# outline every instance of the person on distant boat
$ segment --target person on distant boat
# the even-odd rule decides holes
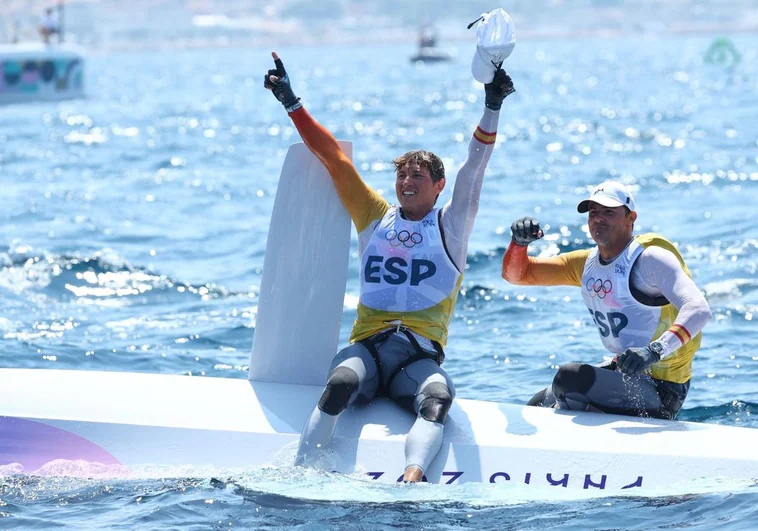
[[[59,33],[60,31],[59,21],[53,9],[49,7],[45,10],[45,14],[42,23],[39,28],[39,31],[45,44],[49,45],[51,36]]]
[[[429,27],[423,27],[420,33],[419,42],[419,48],[432,48],[436,47],[437,43],[437,38],[436,33],[433,28]]]
[[[330,444],[339,415],[356,400],[368,401],[378,396],[387,396],[417,415],[405,443],[406,466],[403,478],[406,482],[422,481],[424,472],[441,447],[444,423],[455,394],[453,383],[441,366],[450,322],[465,266],[468,241],[477,211],[485,168],[494,148],[499,114],[503,100],[514,91],[511,78],[499,68],[493,81],[485,86],[484,112],[469,144],[468,156],[457,175],[452,199],[443,206],[435,208],[435,204],[446,183],[444,166],[439,157],[427,151],[411,151],[392,161],[396,169],[395,189],[400,206],[391,205],[364,182],[331,133],[313,119],[293,92],[289,77],[278,54],[272,53],[276,68],[268,71],[263,83],[284,106],[307,146],[328,170],[340,198],[356,227],[359,241],[361,284],[357,315],[348,346],[339,352],[332,362],[326,386],[317,405],[304,426],[296,458],[296,465],[315,466]]]
[[[560,367],[550,387],[538,392],[527,404],[532,405],[667,419],[675,418],[689,391],[693,357],[701,343],[701,330],[711,318],[710,307],[694,282],[682,256],[674,245],[662,236],[652,233],[634,236],[633,229],[637,216],[633,195],[622,183],[607,181],[597,186],[577,207],[579,213],[589,213],[588,224],[591,237],[597,244],[595,248],[562,253],[553,257],[527,257],[527,245],[544,236],[536,219],[525,217],[512,223],[512,240],[503,257],[502,277],[516,285],[568,285],[580,287],[583,299],[599,332],[604,346],[614,356],[613,361],[596,366],[580,363],[570,363]]]

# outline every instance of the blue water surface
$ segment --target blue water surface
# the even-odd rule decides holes
[[[214,49],[153,52],[96,52],[87,60],[87,100],[0,107],[0,326],[3,367],[130,371],[246,378],[269,219],[284,153],[299,137],[283,109],[261,85],[270,63],[269,49]],[[548,235],[529,249],[545,256],[590,245],[585,218],[574,210],[591,185],[612,177],[631,185],[639,204],[636,232],[658,231],[677,243],[714,312],[695,362],[692,387],[680,419],[757,428],[758,386],[758,230],[755,211],[758,200],[758,38],[752,34],[733,38],[743,60],[734,66],[706,64],[702,57],[714,36],[521,42],[506,66],[517,88],[501,111],[497,148],[488,167],[479,214],[469,248],[468,267],[451,327],[446,367],[455,380],[459,397],[522,403],[551,380],[557,366],[568,361],[602,361],[602,348],[576,288],[515,287],[500,279],[500,263],[513,220],[528,214],[540,219]],[[749,486],[698,494],[546,502],[527,498],[521,491],[490,486],[376,486],[347,477],[283,468],[217,478],[189,471],[179,479],[91,480],[13,476],[0,479],[0,529],[210,529],[292,527],[300,528],[653,529],[657,528],[754,529],[758,524],[758,491]],[[354,162],[367,182],[389,198],[394,196],[392,158],[412,148],[426,148],[442,156],[451,178],[465,158],[467,142],[481,115],[484,89],[471,79],[467,49],[451,63],[416,67],[408,61],[413,46],[305,47],[278,50],[306,107],[338,137],[354,142]],[[347,301],[358,295],[357,255],[352,254]],[[356,309],[349,302],[342,320],[341,341],[346,342]],[[449,199],[452,177],[441,200]]]

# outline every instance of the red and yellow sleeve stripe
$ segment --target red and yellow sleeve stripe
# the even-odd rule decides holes
[[[691,335],[687,329],[683,326],[675,323],[668,330],[675,335],[681,341],[682,345],[688,343],[691,339]]]
[[[478,126],[474,133],[474,137],[480,142],[486,145],[490,145],[495,143],[497,132],[488,132],[484,130],[479,126]]]

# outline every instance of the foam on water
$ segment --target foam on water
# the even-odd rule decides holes
[[[558,487],[532,486],[505,483],[496,485],[469,483],[451,486],[427,483],[410,484],[380,484],[359,473],[348,475],[325,472],[321,470],[290,466],[265,467],[247,471],[206,467],[133,467],[128,470],[118,467],[59,460],[43,467],[33,475],[19,474],[18,468],[11,465],[0,468],[0,490],[6,498],[18,503],[38,500],[43,493],[46,497],[70,496],[94,489],[131,488],[158,482],[167,489],[185,489],[189,486],[205,493],[212,500],[220,491],[240,497],[277,496],[290,501],[371,504],[400,504],[404,503],[446,505],[456,504],[480,508],[527,504],[533,502],[566,503],[597,499],[655,499],[707,494],[753,492],[758,481],[739,481],[727,479],[706,479],[685,484],[673,483],[665,488],[647,491],[643,494],[624,492],[577,491]]]

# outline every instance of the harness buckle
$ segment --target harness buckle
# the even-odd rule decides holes
[[[408,328],[403,325],[401,320],[395,320],[393,321],[386,321],[385,324],[391,325],[391,328],[394,328],[395,333],[399,333],[407,329]]]

